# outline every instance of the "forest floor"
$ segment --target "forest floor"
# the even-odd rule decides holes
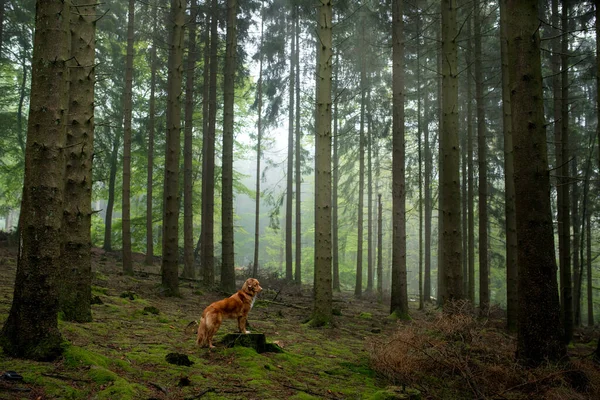
[[[181,298],[169,298],[161,295],[158,260],[154,266],[143,266],[143,255],[134,255],[134,277],[124,276],[118,254],[93,249],[93,294],[102,304],[93,304],[93,322],[82,324],[59,321],[59,327],[66,341],[64,356],[53,363],[36,362],[11,358],[0,352],[0,375],[13,370],[24,377],[21,381],[0,380],[0,399],[363,399],[589,399],[600,398],[600,371],[590,358],[598,332],[578,332],[578,344],[570,347],[572,362],[568,365],[527,370],[514,365],[514,338],[503,331],[500,320],[483,320],[473,317],[449,318],[432,308],[424,312],[414,310],[411,322],[389,319],[387,307],[368,295],[358,301],[348,292],[334,294],[334,323],[330,327],[310,328],[305,323],[311,312],[311,291],[273,279],[261,278],[262,292],[249,316],[250,331],[265,333],[268,342],[278,344],[284,351],[260,353],[245,347],[227,348],[219,344],[212,350],[198,348],[188,326],[210,302],[223,298],[223,293],[207,290],[193,281],[181,281]],[[4,323],[11,306],[16,265],[15,249],[0,247],[0,324]],[[165,360],[169,353],[186,354],[193,364],[189,366],[172,365]],[[236,330],[236,321],[224,321],[215,341]]]

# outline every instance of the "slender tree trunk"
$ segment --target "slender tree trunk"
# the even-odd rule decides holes
[[[204,285],[211,286],[214,282],[214,204],[215,160],[215,146],[217,103],[217,79],[218,57],[218,4],[217,0],[211,0],[210,44],[210,65],[208,89],[208,117],[206,141],[202,142],[207,152],[204,152],[203,167],[202,218],[202,230],[201,237],[202,241],[201,252],[203,276]]]
[[[147,172],[146,203],[146,248],[145,265],[153,265],[154,261],[153,208],[153,184],[154,162],[155,125],[156,112],[156,96],[157,74],[158,65],[157,58],[157,42],[156,33],[152,34],[152,46],[150,52],[150,67],[151,71],[150,86],[150,94],[148,115],[149,123],[148,129]],[[158,6],[153,7],[153,33],[158,31]]]
[[[585,217],[586,219],[586,262],[587,284],[587,311],[588,315],[587,322],[588,326],[590,327],[594,326],[594,319],[593,296],[593,286],[592,263],[592,252],[591,229],[591,213],[587,212]]]
[[[423,159],[422,136],[422,110],[421,101],[422,91],[420,70],[421,60],[421,16],[419,15],[416,22],[417,32],[417,62],[418,68],[416,73],[417,77],[417,131],[418,153],[418,174],[419,196],[418,204],[419,222],[418,245],[419,249],[418,268],[418,280],[419,310],[424,309],[423,286],[423,206]],[[380,221],[378,218],[378,228],[380,229]],[[379,204],[381,200],[379,197]]]
[[[197,56],[196,50],[197,20],[198,9],[196,0],[190,0],[190,12],[191,16],[188,27],[188,50],[186,70],[185,116],[184,135],[184,194],[184,262],[183,277],[195,279],[194,258],[193,227],[193,151],[192,147],[193,129],[194,96],[195,80],[195,67]]]
[[[203,144],[201,162],[202,162],[202,177],[201,182],[202,195],[201,218],[201,232],[198,239],[195,250],[194,259],[198,260],[201,250],[205,243],[204,237],[207,228],[206,219],[206,208],[207,206],[205,197],[208,190],[208,186],[214,184],[214,179],[209,180],[207,173],[207,161],[209,158],[209,150],[214,149],[214,138],[213,143],[209,143],[209,120],[208,116],[209,112],[210,74],[211,48],[211,38],[210,31],[211,23],[210,12],[206,11],[205,20],[205,29],[203,29],[203,39],[204,45],[203,58],[204,62],[202,90],[202,142]],[[203,265],[204,259],[201,263],[202,271],[202,276],[205,277],[205,270]]]
[[[123,273],[126,275],[133,275],[132,257],[131,250],[131,219],[130,215],[131,169],[131,146],[132,124],[132,96],[134,44],[134,38],[133,34],[134,26],[135,0],[129,0],[128,13],[127,40],[126,66],[125,77],[125,90],[123,102],[124,117],[123,162],[122,206],[122,251]]]
[[[378,298],[382,299],[381,298],[383,294],[383,228],[382,195],[378,193],[378,221],[377,244],[377,288]]]
[[[165,289],[168,296],[179,296],[179,271],[178,267],[179,261],[179,205],[180,201],[179,178],[180,145],[181,125],[181,104],[183,69],[183,43],[185,20],[186,0],[171,0],[171,22],[169,40],[169,54],[167,92],[167,108],[166,117],[167,123],[164,185],[163,226],[163,232],[162,245],[163,251],[161,271],[162,279],[162,285]]]
[[[263,64],[264,28],[264,0],[261,0],[261,23],[260,32],[259,55],[259,75],[257,85],[257,121],[256,170],[255,217],[255,233],[253,267],[252,276],[256,278],[258,274],[259,260],[260,225],[260,206],[261,190],[260,186],[261,178],[261,162],[262,140],[262,119],[263,93]]]
[[[333,290],[341,292],[339,276],[339,231],[338,214],[339,210],[338,203],[338,189],[340,173],[339,172],[339,152],[338,129],[339,120],[338,113],[339,101],[337,97],[339,94],[339,52],[336,52],[336,61],[334,65],[334,74],[335,78],[333,82],[335,95],[333,105],[333,165],[332,210],[332,241],[333,275]]]
[[[458,123],[458,90],[457,45],[456,0],[442,0],[442,50],[443,54],[442,71],[442,112],[443,118],[441,136],[442,148],[441,185],[441,203],[442,232],[441,251],[443,266],[443,284],[444,290],[441,300],[444,305],[448,300],[463,299],[462,285],[460,213],[460,195]]]
[[[365,117],[366,101],[367,85],[366,62],[365,57],[362,57],[360,63],[361,70],[360,75],[360,83],[361,101],[360,105],[359,152],[359,165],[358,202],[357,225],[357,241],[355,291],[354,293],[355,297],[360,298],[362,294],[363,266],[363,247],[364,225],[364,201],[365,171]],[[361,47],[366,49],[366,29],[365,12],[361,11],[360,17],[361,31]]]
[[[373,134],[372,131],[372,119],[370,109],[369,110],[367,120],[368,121],[367,128],[367,164],[366,162],[367,170],[367,283],[366,292],[370,294],[373,290],[373,258],[374,254],[373,247],[373,239],[373,182],[372,149]],[[368,103],[371,104],[371,97],[370,92],[367,98]]]
[[[108,190],[108,196],[106,208],[105,223],[104,240],[103,249],[106,251],[112,251],[112,221],[115,199],[116,176],[118,167],[118,156],[120,144],[120,137],[117,131],[114,138],[112,152],[111,150],[110,163],[109,181]]]
[[[486,132],[484,99],[483,95],[484,87],[482,69],[482,39],[480,17],[480,10],[481,2],[477,0],[474,3],[475,51],[475,71],[477,114],[478,160],[478,170],[479,174],[478,187],[478,202],[479,224],[478,234],[479,268],[480,272],[479,281],[479,297],[480,313],[485,316],[490,305],[489,280],[488,245],[488,222],[487,199],[488,194],[487,169],[487,155]]]
[[[429,94],[425,92],[423,105],[424,111],[424,122],[423,126],[424,146],[424,234],[424,245],[425,249],[424,256],[423,298],[425,303],[431,303],[431,261],[432,217],[431,179],[432,159],[430,146],[429,117]]]
[[[298,7],[296,6],[294,11],[295,15],[294,21],[295,27],[295,32],[296,54],[294,58],[296,71],[295,76],[295,84],[296,88],[295,93],[295,148],[295,229],[295,283],[299,285],[302,283],[302,267],[301,269],[302,247],[301,220],[301,185],[302,181],[301,174],[301,139],[300,118],[301,114],[300,105],[300,96],[301,92],[300,83],[300,34],[298,12]]]
[[[221,288],[228,293],[233,293],[236,289],[234,259],[233,182],[233,156],[234,126],[235,76],[236,60],[237,34],[236,22],[237,0],[227,0],[227,23],[225,69],[224,78],[224,105],[222,177],[222,251]]]
[[[402,318],[408,318],[408,305],[406,269],[406,210],[405,167],[404,96],[404,39],[403,0],[394,0],[392,4],[392,35],[393,57],[393,75],[392,86],[393,90],[392,155],[392,173],[393,177],[392,190],[392,230],[393,234],[392,243],[393,248],[392,255],[391,304],[390,313]]]
[[[0,0],[0,58],[1,56],[2,50],[4,46],[3,47],[4,34],[4,30],[5,10],[5,6],[6,0]]]
[[[507,0],[507,33],[511,89],[511,105],[514,146],[516,211],[518,245],[519,281],[518,293],[519,297],[517,352],[517,359],[528,365],[537,365],[549,361],[557,361],[565,357],[566,351],[560,319],[557,277],[550,198],[550,188],[543,103],[538,11],[538,0]]]
[[[286,198],[286,241],[286,280],[291,282],[293,279],[293,249],[292,245],[293,199],[293,180],[294,132],[294,104],[295,99],[294,95],[295,85],[295,57],[296,55],[295,46],[294,19],[292,15],[290,19],[290,63],[289,82],[288,127],[288,149],[287,170],[286,179],[287,177]]]
[[[474,175],[474,159],[473,126],[473,92],[472,94],[473,81],[469,78],[467,81],[467,168],[467,232],[469,246],[468,247],[467,261],[468,265],[468,287],[467,298],[475,305],[475,214],[474,210],[475,196],[474,184],[475,180]],[[468,77],[472,77],[472,51],[473,47],[472,42],[472,19],[468,17],[468,41],[466,54],[467,72]]]
[[[91,229],[92,163],[94,128],[95,38],[95,4],[88,4],[86,0],[76,0],[71,11],[71,55],[76,65],[70,65],[69,105],[69,123],[67,128],[65,197],[63,219],[63,225],[69,229],[63,229],[62,260],[60,294],[60,308],[64,315],[65,320],[79,322],[88,322],[92,320],[91,307]]]
[[[19,225],[20,245],[17,260],[17,271],[12,306],[0,334],[0,344],[8,356],[47,361],[57,358],[62,352],[62,337],[57,325],[59,306],[58,288],[61,266],[61,241],[64,204],[65,166],[64,154],[68,109],[68,93],[69,71],[67,64],[70,52],[70,37],[69,22],[71,13],[69,0],[49,0],[36,2],[36,24],[32,62],[32,78],[23,193]]]
[[[573,254],[572,258],[573,274],[573,300],[574,314],[573,316],[574,326],[581,326],[582,275],[583,265],[581,264],[580,253],[581,250],[580,245],[581,235],[580,230],[583,219],[579,213],[579,200],[580,194],[578,182],[574,181],[572,183],[571,200],[572,208],[571,219],[571,223],[573,227],[573,236],[572,240]],[[571,176],[576,177],[578,173],[577,170],[577,158],[574,156],[570,164],[571,168]]]
[[[332,9],[331,0],[320,0],[317,12],[317,35],[319,46],[317,46],[316,101],[315,186],[315,241],[314,286],[314,306],[310,324],[314,326],[318,326],[330,323],[332,318],[331,253],[331,127],[332,49]]]
[[[501,47],[502,71],[502,87],[504,150],[505,190],[506,247],[507,313],[507,329],[512,332],[516,332],[517,324],[518,300],[517,285],[518,281],[517,270],[517,244],[515,210],[514,162],[512,123],[512,118],[510,98],[509,64],[507,51],[506,0],[500,0],[500,9]]]

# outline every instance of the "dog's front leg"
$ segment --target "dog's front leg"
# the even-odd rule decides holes
[[[247,334],[251,332],[247,330],[246,331],[246,327],[247,317],[243,316],[239,316],[241,317],[238,317],[238,324],[239,332]]]

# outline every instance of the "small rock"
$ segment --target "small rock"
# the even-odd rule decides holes
[[[194,362],[190,360],[188,356],[184,354],[178,353],[168,353],[165,358],[168,363],[176,365],[190,366],[194,364]]]

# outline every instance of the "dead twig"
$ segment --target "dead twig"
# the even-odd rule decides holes
[[[258,300],[258,302],[263,303],[276,305],[293,308],[296,309],[304,310],[308,310],[310,308],[306,307],[300,306],[294,304],[278,302],[267,300]]]
[[[311,389],[306,389],[294,386],[293,385],[283,384],[284,387],[295,390],[300,391],[301,391],[310,395],[322,397],[332,399],[336,399],[336,400],[340,399],[338,397],[327,394],[318,393],[310,390]]]
[[[93,381],[89,379],[80,379],[67,376],[58,374],[44,373],[41,374],[44,376],[62,380],[80,382],[86,382],[88,383]]]

